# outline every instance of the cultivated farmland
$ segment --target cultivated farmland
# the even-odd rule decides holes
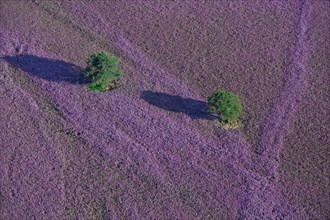
[[[0,219],[247,219],[330,219],[329,162],[330,155],[329,100],[330,2],[325,0],[277,0],[273,1],[233,0],[216,1],[174,0],[106,0],[100,1],[76,0],[72,1],[62,0],[1,0],[0,5]],[[86,60],[93,52],[104,50],[120,59],[120,68],[125,74],[118,88],[104,92],[86,91],[82,71],[86,66]],[[223,129],[217,121],[219,116],[207,111],[207,97],[216,89],[232,91],[240,98],[243,107],[242,126],[235,129]]]

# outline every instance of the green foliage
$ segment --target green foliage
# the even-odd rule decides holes
[[[87,66],[83,72],[84,76],[91,80],[91,84],[87,88],[88,90],[99,91],[104,91],[110,89],[109,84],[112,82],[114,82],[124,75],[119,69],[119,58],[114,56],[110,56],[106,51],[102,51],[100,52],[96,52],[91,55],[87,61]]]
[[[216,112],[220,115],[221,119],[221,121],[228,123],[232,123],[236,121],[241,116],[242,112],[242,106],[240,101],[238,97],[233,93],[228,91],[221,90],[217,90],[212,93],[212,95],[208,97],[208,111],[211,111],[215,109]]]

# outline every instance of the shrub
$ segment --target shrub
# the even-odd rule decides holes
[[[123,76],[123,73],[119,69],[119,58],[114,56],[110,56],[107,52],[103,51],[100,52],[96,52],[91,55],[87,61],[87,66],[83,72],[84,76],[91,80],[91,84],[87,88],[88,90],[99,91],[105,91],[114,88],[119,78]]]
[[[212,95],[208,97],[208,111],[210,111],[214,110],[218,113],[220,117],[220,121],[227,123],[232,123],[236,122],[241,115],[242,113],[242,106],[238,97],[233,93],[228,91],[221,90],[217,90],[212,93]]]

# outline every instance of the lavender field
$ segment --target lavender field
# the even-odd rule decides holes
[[[330,219],[330,152],[329,101],[330,2],[326,0],[208,0],[165,0],[71,0],[0,0],[0,220],[47,219],[185,219],[244,220],[265,219],[288,220]],[[125,75],[119,88],[106,92],[84,91],[86,83],[81,74],[88,58],[94,51],[105,50],[121,59],[120,66]],[[243,128],[226,130],[218,126],[216,114],[206,112],[208,96],[217,88],[232,91],[240,97],[244,109]]]

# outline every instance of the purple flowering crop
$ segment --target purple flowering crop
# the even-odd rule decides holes
[[[149,1],[71,1],[61,0],[57,1],[0,1],[0,219],[329,219],[329,177],[327,173],[329,153],[328,98],[328,66],[326,61],[329,56],[329,13],[330,3],[326,1],[299,0],[287,1]],[[121,68],[126,76],[122,79],[123,86],[108,92],[100,93],[83,91],[84,81],[81,74],[89,54],[101,50],[105,50],[121,59]],[[216,89],[232,90],[241,98],[244,112],[243,127],[235,130],[225,130],[217,125],[217,115],[206,112],[206,98]]]

